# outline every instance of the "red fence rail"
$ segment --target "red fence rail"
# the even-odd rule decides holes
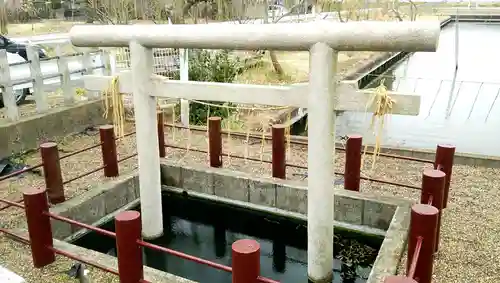
[[[345,150],[346,156],[344,173],[335,172],[335,174],[344,175],[344,189],[355,191],[360,191],[360,179],[421,190],[420,204],[414,205],[412,209],[408,247],[407,274],[403,277],[394,276],[386,278],[385,282],[402,283],[416,282],[414,278],[420,283],[431,283],[434,253],[438,251],[440,232],[441,214],[446,205],[448,198],[455,147],[450,145],[437,145],[436,157],[434,161],[383,154],[379,156],[433,164],[435,169],[424,169],[421,187],[361,176],[362,148],[362,136],[354,135],[348,137]],[[285,179],[287,166],[296,168],[307,169],[307,166],[290,164],[286,163],[286,143],[284,127],[280,125],[273,125],[271,138],[265,137],[272,140],[272,161],[262,161],[272,164],[272,176]],[[220,118],[211,118],[209,123],[210,165],[216,167],[222,167],[222,157],[227,155],[222,152],[222,132],[220,128]],[[230,157],[252,160],[252,158],[232,155]],[[199,149],[189,149],[194,151],[206,152]],[[295,141],[298,145],[304,143]],[[165,144],[166,147],[174,147],[170,145]],[[187,149],[177,146],[175,148]],[[260,135],[254,138],[261,138]]]
[[[161,251],[232,273],[233,281],[238,283],[263,282],[272,283],[277,282],[259,276],[259,258],[260,248],[258,243],[250,240],[233,243],[233,267],[225,266],[142,241],[140,216],[138,212],[128,211],[117,215],[115,221],[116,233],[78,222],[49,212],[49,202],[53,204],[64,201],[64,184],[102,170],[105,177],[115,177],[119,175],[118,163],[136,156],[136,152],[118,160],[115,134],[112,126],[104,125],[99,128],[100,143],[82,149],[60,157],[55,143],[46,143],[39,146],[43,163],[1,177],[0,181],[43,166],[44,175],[47,189],[33,189],[24,193],[24,199],[19,201],[0,200],[7,205],[1,209],[12,206],[25,209],[28,222],[28,231],[35,267],[41,267],[55,261],[55,253],[84,262],[82,259],[54,247],[50,225],[50,218],[69,223],[116,239],[118,254],[118,271],[88,262],[86,263],[120,276],[120,282],[148,282],[143,279],[142,253],[138,252],[143,247]],[[385,279],[385,283],[412,283],[416,280],[420,283],[431,283],[433,256],[438,250],[442,209],[446,208],[449,191],[455,147],[447,145],[438,145],[434,161],[384,154],[379,156],[434,164],[434,169],[424,169],[421,187],[361,176],[362,140],[361,136],[349,136],[345,148],[346,153],[345,172],[334,172],[345,177],[344,188],[353,191],[360,191],[360,179],[421,190],[420,203],[412,207],[408,253],[407,275],[403,277],[393,276]],[[82,174],[69,180],[63,181],[59,161],[64,159],[101,146],[103,166]],[[264,137],[272,142],[272,160],[263,162],[272,164],[272,177],[286,179],[286,167],[307,169],[306,165],[286,164],[286,149],[285,126],[275,124],[272,129],[272,135]],[[209,151],[190,148],[189,150],[210,154],[210,167],[222,167],[222,158],[230,155],[223,153],[222,147],[221,117],[210,117],[208,127]],[[160,157],[166,157],[165,147],[188,150],[188,148],[165,143],[163,113],[158,113],[158,136]],[[232,155],[231,157],[261,162],[261,159]],[[292,139],[293,143],[307,146],[306,142]],[[0,232],[10,233],[5,229],[0,229]],[[233,137],[239,135],[232,132]],[[254,138],[263,138],[259,135]],[[24,200],[24,205],[19,203]],[[133,132],[124,136],[130,136]]]
[[[404,156],[394,154],[382,153],[377,153],[378,156],[397,159],[418,162],[431,164],[435,161],[426,159]],[[231,131],[230,134],[233,136],[243,138],[249,137],[255,139],[259,139],[272,140],[272,135],[262,135],[262,133],[251,133],[249,134],[235,131]],[[165,126],[173,128],[182,129],[186,129],[192,131],[200,132],[204,132],[208,131],[204,128],[199,126],[190,126],[188,127],[180,125],[166,123]],[[290,142],[291,144],[307,146],[308,145],[307,141],[303,137],[295,136],[291,136]],[[341,147],[335,147],[335,149],[341,151],[345,151],[345,148]],[[229,132],[222,129],[221,134],[226,134]],[[371,155],[375,152],[371,152],[369,151],[365,153]]]
[[[384,283],[431,283],[432,279],[433,265],[434,256],[438,249],[440,232],[441,215],[443,210],[445,189],[446,174],[439,170],[427,169],[423,172],[422,183],[422,190],[420,203],[413,206],[411,210],[410,230],[408,244],[408,252],[406,276],[390,276],[385,279]]]
[[[27,219],[29,239],[32,253],[33,263],[36,268],[40,268],[55,262],[55,254],[60,254],[81,261],[79,257],[58,249],[54,247],[50,218],[61,221],[111,237],[116,239],[118,266],[118,272],[100,266],[92,265],[118,275],[121,283],[128,283],[149,282],[144,280],[143,264],[141,247],[157,250],[188,260],[231,273],[234,283],[252,283],[256,282],[273,283],[279,282],[260,276],[260,246],[257,241],[245,239],[234,242],[232,246],[232,267],[216,263],[180,252],[143,241],[141,235],[142,231],[140,213],[135,211],[128,211],[122,212],[115,217],[115,225],[116,233],[89,225],[64,217],[49,212],[47,193],[46,189],[31,189],[24,193],[24,205],[4,200],[0,201],[25,210]]]
[[[6,176],[0,177],[1,181],[37,168],[43,167],[44,176],[50,203],[55,204],[65,201],[64,185],[84,177],[103,170],[105,177],[115,177],[119,175],[119,163],[134,157],[136,153],[118,159],[117,155],[115,134],[112,125],[104,125],[99,128],[100,143],[92,145],[60,157],[56,143],[50,142],[39,145],[42,158],[42,163],[26,169],[12,173]],[[349,136],[346,145],[346,159],[344,172],[333,172],[338,175],[344,175],[344,181],[345,189],[359,191],[361,180],[404,187],[419,190],[419,186],[361,176],[360,169],[362,150],[362,138],[358,136]],[[232,155],[230,157],[273,164],[272,176],[280,178],[286,178],[286,167],[308,169],[306,165],[292,164],[286,164],[286,142],[284,126],[275,124],[272,129],[272,135],[263,137],[272,141],[272,160],[262,160],[255,158]],[[101,146],[103,165],[67,180],[63,180],[59,161]],[[444,200],[444,207],[446,207],[452,170],[455,147],[447,145],[438,145],[435,161],[423,160],[394,155],[380,154],[381,156],[429,163],[433,163],[435,168],[446,173],[446,178]],[[210,154],[210,167],[222,167],[222,157],[230,155],[222,152],[222,142],[221,117],[210,117],[208,126],[209,144],[209,151],[189,147],[189,150]],[[158,113],[158,126],[159,154],[161,158],[166,156],[165,147],[188,150],[188,147],[177,146],[165,143],[163,113]],[[291,138],[289,142],[302,145],[308,145],[303,141]],[[202,131],[196,127],[190,130]],[[136,133],[132,132],[124,136],[129,136]],[[233,132],[233,136],[238,136],[239,134]],[[255,136],[255,138],[262,138],[262,136]],[[187,128],[180,126],[175,126],[179,128]]]
[[[422,188],[419,186],[361,176],[360,169],[362,153],[362,138],[359,136],[349,136],[346,145],[346,167],[344,172],[335,171],[335,175],[344,175],[344,181],[345,189],[359,191],[360,185],[360,180],[404,187],[417,190]],[[264,138],[272,141],[272,160],[263,160],[256,158],[234,155],[229,156],[233,158],[241,159],[272,164],[273,168],[272,175],[281,178],[286,176],[286,167],[303,169],[307,169],[307,165],[290,164],[286,162],[286,141],[284,129],[282,125],[273,125],[272,130],[272,137],[264,136]],[[210,158],[210,166],[218,168],[222,166],[222,158],[230,155],[222,151],[222,134],[225,132],[221,130],[221,117],[210,117],[208,127],[209,151],[195,148],[189,148],[190,151],[204,153],[208,153]],[[441,168],[450,172],[449,166],[453,166],[453,155],[450,156],[449,152],[435,161],[423,160],[394,155],[380,154],[380,156],[436,164],[440,164]],[[176,149],[188,150],[187,147],[180,146],[164,143],[160,143],[160,147],[168,147]],[[203,131],[199,128],[189,128],[181,126],[174,127],[188,129],[198,131]],[[454,146],[448,146],[438,145],[438,152],[443,147],[452,148],[454,153]],[[303,145],[307,145],[307,143],[290,140],[294,143]],[[234,136],[238,136],[238,134],[230,133]],[[262,138],[262,136],[255,136],[255,138]]]
[[[25,168],[0,177],[0,182],[28,172],[31,172],[39,168],[43,168],[43,173],[46,187],[48,191],[48,196],[50,204],[57,204],[65,201],[64,185],[97,172],[103,170],[105,177],[115,177],[119,175],[118,164],[136,156],[136,153],[127,156],[117,160],[116,140],[120,139],[115,137],[114,128],[110,125],[104,125],[99,127],[100,139],[100,143],[92,145],[86,147],[69,153],[59,157],[59,150],[56,143],[52,142],[43,143],[39,146],[42,162],[38,164],[31,166]],[[60,160],[66,159],[93,149],[101,147],[103,166],[90,170],[70,179],[63,181],[60,163]],[[0,212],[12,206],[9,204],[0,207]],[[124,135],[123,138],[135,134],[135,132],[131,132]],[[162,121],[163,113],[158,113],[158,119]],[[24,199],[18,199],[15,203],[22,203]]]
[[[432,278],[433,264],[433,258],[435,250],[436,236],[439,211],[433,206],[426,204],[417,204],[412,207],[411,213],[410,230],[408,242],[408,252],[407,277],[417,279],[419,283],[430,283]]]

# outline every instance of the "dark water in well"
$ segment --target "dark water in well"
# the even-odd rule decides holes
[[[500,25],[489,23],[463,23],[459,23],[458,68],[455,82],[455,24],[450,24],[442,30],[437,52],[423,52],[415,53],[403,60],[384,75],[386,84],[390,89],[405,93],[415,93],[421,96],[421,108],[419,116],[407,116],[393,115],[387,119],[383,135],[383,145],[430,149],[434,149],[437,143],[451,143],[457,145],[457,151],[477,154],[500,155],[500,135],[498,131],[500,124],[500,53],[497,48],[500,44]],[[367,142],[373,143],[374,139],[369,127],[370,116],[363,113],[350,113],[346,112],[337,118],[337,135],[343,135],[351,133],[363,134]]]
[[[307,222],[262,213],[222,204],[216,204],[199,199],[173,194],[163,196],[165,235],[152,243],[223,264],[231,266],[231,244],[236,240],[246,238],[256,239],[261,244],[261,275],[278,281],[303,283],[307,282]],[[336,229],[334,275],[334,283],[364,283],[368,277],[382,239],[353,234],[348,231]],[[231,274],[160,252],[145,249],[145,265],[199,282],[216,283],[231,283]],[[78,245],[105,253],[115,254],[114,240],[92,233],[74,243]],[[113,230],[113,222],[102,226],[107,229]]]

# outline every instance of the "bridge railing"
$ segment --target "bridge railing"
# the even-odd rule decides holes
[[[16,54],[8,53],[4,50],[0,50],[0,68],[2,76],[0,78],[0,105],[4,105],[6,109],[6,117],[12,121],[16,121],[22,116],[19,107],[19,97],[31,94],[34,98],[37,113],[46,113],[51,107],[48,94],[61,91],[65,106],[73,105],[78,100],[78,96],[83,96],[89,99],[100,99],[100,93],[84,91],[83,75],[108,75],[130,69],[130,53],[128,48],[116,48],[103,50],[78,52],[64,55],[60,52],[60,44],[57,48],[59,55],[45,58],[40,58],[36,48],[32,45],[27,45],[27,60]],[[181,73],[181,80],[187,80],[188,73],[187,54],[185,50],[161,48],[154,50],[154,73],[173,79],[176,73]],[[80,94],[76,89],[81,88]]]
[[[33,45],[27,46],[27,61],[17,54],[7,53],[5,49],[0,50],[0,82],[1,102],[6,109],[6,115],[9,120],[16,121],[21,117],[18,107],[20,97],[29,95],[31,92],[34,97],[37,113],[43,113],[49,110],[50,106],[47,94],[61,89],[65,105],[71,105],[75,103],[76,99],[76,93],[75,89],[79,87],[83,89],[82,76],[92,74],[96,71],[103,75],[109,74],[109,55],[106,51],[89,52],[89,51],[64,55],[59,52],[57,56],[45,58],[40,58],[40,55]]]

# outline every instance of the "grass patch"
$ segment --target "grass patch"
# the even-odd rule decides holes
[[[309,73],[309,53],[305,51],[303,52],[276,52],[277,57],[285,72],[283,75],[278,75],[274,70],[268,54],[264,56],[262,63],[257,66],[246,71],[238,76],[235,81],[239,83],[256,84],[285,84],[307,82]],[[337,68],[337,72],[341,75],[361,63],[373,56],[376,52],[339,52]]]

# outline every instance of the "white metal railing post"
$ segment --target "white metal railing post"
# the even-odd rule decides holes
[[[117,71],[117,61],[116,57],[118,56],[116,48],[111,48],[109,51],[109,71],[113,76]]]
[[[84,73],[85,74],[93,74],[93,61],[89,48],[84,48],[82,51],[83,55],[82,56],[82,65]]]
[[[180,80],[183,81],[189,81],[189,59],[188,49],[180,49],[179,51],[180,63]],[[183,99],[180,100],[181,106],[181,122],[183,126],[189,126],[190,121],[189,118],[190,115],[189,100]]]
[[[29,65],[31,77],[33,78],[33,95],[35,100],[37,112],[42,113],[48,110],[49,106],[47,100],[47,96],[45,93],[43,83],[43,77],[41,69],[39,54],[33,45],[28,45],[26,51],[27,49],[27,56],[30,62]]]
[[[314,282],[329,282],[333,275],[332,271],[333,261],[333,245],[334,197],[332,188],[334,183],[334,164],[335,110],[337,100],[335,89],[336,85],[335,72],[338,57],[337,52],[324,43],[315,43],[310,50],[310,61],[308,107],[308,206],[308,276]],[[333,151],[332,155],[328,154]]]
[[[105,75],[112,75],[111,66],[111,55],[109,50],[103,49],[102,48],[100,57],[101,59],[101,64],[104,66],[102,70],[102,74]]]
[[[153,138],[158,136],[157,126],[156,103],[156,98],[151,95],[151,89],[152,85],[150,78],[153,73],[153,53],[151,48],[147,48],[132,40],[130,44],[130,53],[131,67],[133,74],[133,99],[136,128],[136,133],[138,160],[139,181],[140,187],[142,229],[143,237],[148,238],[155,238],[163,235],[163,223],[161,199],[160,162],[160,158],[158,152],[159,143],[157,138]]]
[[[61,88],[63,92],[64,100],[65,105],[70,105],[74,104],[75,100],[75,96],[73,91],[70,85],[71,81],[69,68],[68,63],[68,58],[63,56],[62,51],[59,44],[56,47],[56,53],[58,57],[57,59],[58,71],[60,75],[60,82]]]
[[[4,107],[6,108],[6,112],[7,116],[10,120],[14,121],[18,120],[20,116],[18,108],[16,103],[16,99],[13,92],[13,88],[11,79],[10,68],[8,60],[8,56],[5,49],[0,49],[0,87],[3,89],[1,94],[3,101]]]

